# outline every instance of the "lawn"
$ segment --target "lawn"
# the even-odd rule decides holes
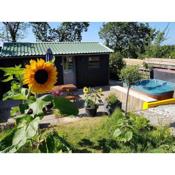
[[[107,130],[105,130],[104,126],[106,122],[108,117],[107,116],[103,116],[101,117],[92,117],[94,118],[87,117],[83,118],[80,120],[73,123],[62,125],[56,128],[57,132],[64,137],[67,142],[71,143],[74,148],[75,148],[75,152],[104,152],[108,151],[104,146],[105,138],[108,138],[109,134],[108,134]]]
[[[143,117],[137,115],[131,114],[129,118],[125,118],[121,112],[117,111],[110,117],[105,116],[99,117],[92,117],[94,118],[87,117],[73,123],[68,124],[60,126],[55,128],[58,133],[69,143],[73,146],[73,152],[96,153],[129,153],[140,152],[155,153],[164,152],[162,153],[171,152],[175,152],[175,139],[170,132],[169,128],[161,126],[157,127],[154,127],[150,125],[148,120]],[[114,137],[114,133],[117,128],[116,137]]]

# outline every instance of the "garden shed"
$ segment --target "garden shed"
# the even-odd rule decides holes
[[[1,49],[0,54],[0,67],[7,67],[22,64],[23,66],[28,63],[30,59],[34,59],[41,58],[45,59],[48,48],[50,48],[55,58],[55,64],[58,70],[59,74],[57,84],[66,84],[70,83],[74,84],[78,87],[91,86],[96,86],[107,85],[109,81],[109,54],[113,51],[104,45],[100,43],[96,42],[56,42],[58,43],[48,42],[35,43],[23,42],[11,43],[7,42],[9,43],[4,43]]]

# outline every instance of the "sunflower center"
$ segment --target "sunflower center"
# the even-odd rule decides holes
[[[48,79],[48,72],[46,70],[42,69],[38,70],[35,74],[35,80],[38,82],[36,83],[42,84],[46,83]]]

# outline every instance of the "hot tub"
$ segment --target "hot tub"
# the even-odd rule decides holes
[[[135,90],[145,94],[152,98],[154,98],[158,100],[162,100],[170,98],[174,97],[173,96],[173,95],[175,88],[175,83],[173,83],[157,79],[152,79],[148,80],[143,80],[139,81],[134,85],[130,87]]]

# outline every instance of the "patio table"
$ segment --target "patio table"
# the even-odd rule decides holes
[[[54,95],[58,96],[62,94],[63,92],[63,96],[67,99],[76,101],[74,100],[76,100],[80,97],[79,96],[74,94],[74,93],[77,89],[77,87],[73,84],[65,84],[63,85],[59,85],[54,87],[52,91],[54,94]]]

